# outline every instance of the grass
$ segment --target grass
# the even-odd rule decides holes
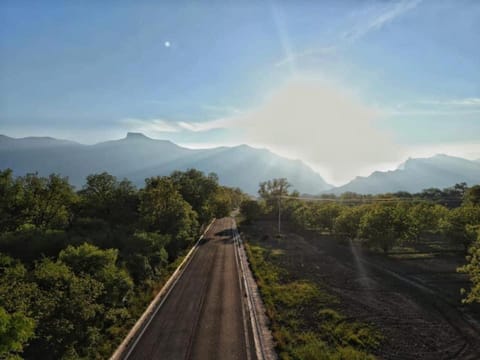
[[[275,260],[284,255],[284,251],[260,246],[256,244],[246,243],[246,248],[252,270],[256,279],[269,317],[271,321],[271,328],[280,359],[287,360],[301,360],[342,359],[346,360],[375,359],[371,352],[378,347],[382,338],[378,331],[368,325],[348,319],[337,310],[339,304],[338,300],[318,284],[302,279],[296,279],[284,269],[275,264]]]

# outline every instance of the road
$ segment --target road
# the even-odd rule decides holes
[[[244,316],[244,298],[239,275],[231,229],[235,226],[232,217],[215,220],[177,283],[136,344],[128,357],[129,360],[140,359],[254,359],[255,355],[251,333]]]

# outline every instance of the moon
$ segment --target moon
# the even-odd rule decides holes
[[[172,45],[171,44],[170,41],[165,41],[164,44],[165,47],[168,48]]]

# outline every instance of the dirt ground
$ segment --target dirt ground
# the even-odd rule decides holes
[[[459,288],[469,285],[465,276],[456,272],[456,268],[465,260],[461,255],[438,255],[430,258],[400,259],[369,253],[356,246],[342,245],[327,236],[306,232],[299,233],[285,228],[283,237],[279,239],[270,234],[275,234],[275,223],[264,221],[252,226],[242,226],[246,238],[257,242],[264,246],[282,250],[284,255],[279,257],[280,265],[288,270],[293,276],[313,281],[325,287],[340,300],[340,309],[343,314],[356,320],[372,324],[382,333],[384,339],[376,354],[379,358],[392,359],[480,359],[480,310],[478,306],[465,306],[461,304]]]

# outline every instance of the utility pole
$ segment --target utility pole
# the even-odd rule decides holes
[[[281,230],[281,195],[279,195],[278,200],[278,233],[280,236]]]

